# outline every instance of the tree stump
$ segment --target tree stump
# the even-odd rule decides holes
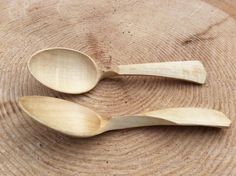
[[[13,1],[1,0],[0,5],[0,129],[0,175],[5,176],[46,175],[55,176],[62,175],[67,176],[144,175],[232,175],[236,175],[236,126],[234,122],[236,110],[236,2],[231,0],[205,0],[173,1],[159,0],[129,0],[117,1],[102,0],[98,1],[88,0],[29,0],[17,0]],[[216,109],[226,114],[233,122],[229,129],[219,129],[199,127],[149,127],[123,130],[108,132],[99,136],[85,139],[79,139],[68,137],[47,128],[30,119],[27,115],[20,110],[17,104],[18,98],[27,95],[37,95],[57,97],[79,103],[92,109],[105,116],[113,116],[138,113],[145,111],[173,107],[192,106]],[[100,66],[106,68],[119,64],[188,60],[201,60],[208,72],[206,84],[202,86],[177,80],[153,77],[118,77],[104,80],[90,92],[80,95],[63,94],[52,90],[42,85],[33,78],[27,69],[27,61],[34,52],[49,47],[65,47],[79,50],[93,57]]]

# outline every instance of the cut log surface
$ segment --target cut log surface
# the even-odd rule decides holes
[[[13,1],[1,0],[0,5],[0,176],[40,176],[44,175],[57,176],[83,176],[138,175],[142,176],[153,175],[172,176],[187,175],[232,175],[236,175],[236,37],[236,0],[191,0],[187,1],[183,0],[126,0],[120,1],[101,0],[97,1],[91,0],[17,0]],[[68,137],[47,128],[30,119],[27,115],[20,110],[17,104],[19,96],[36,95],[56,97],[79,103],[92,109],[104,116],[114,116],[134,114],[165,108],[176,107],[194,107],[211,108],[221,111],[233,121],[229,129],[218,129],[203,127],[150,127],[113,131],[92,138],[82,139]],[[94,58],[101,68],[106,69],[121,64],[136,64],[148,62],[153,62],[199,60],[203,63],[207,71],[207,81],[203,86],[172,79],[154,77],[139,77],[128,76],[111,78],[102,81],[90,92],[80,95],[63,94],[52,90],[42,85],[32,77],[27,69],[27,61],[34,52],[49,47],[65,47],[79,50]]]

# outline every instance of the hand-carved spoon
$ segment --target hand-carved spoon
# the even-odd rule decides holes
[[[99,81],[104,78],[113,76],[118,75],[140,75],[159,76],[180,79],[197,83],[202,84],[205,82],[206,76],[206,72],[203,66],[200,61],[182,61],[172,62],[150,63],[141,64],[125,65],[120,65],[115,68],[106,71],[99,69],[99,68],[92,58],[80,52],[71,49],[61,48],[52,48],[39,51],[32,56],[28,63],[28,67],[32,75],[39,81],[46,86],[55,90],[66,93],[77,94],[86,92],[94,88]]]
[[[222,113],[214,110],[198,108],[173,108],[154,111],[141,114],[119,117],[104,118],[92,110],[90,109],[75,103],[60,99],[48,97],[34,96],[28,96],[24,97],[21,97],[19,103],[20,107],[30,116],[34,119],[42,124],[46,125],[48,127],[68,135],[79,137],[88,137],[100,134],[107,131],[128,128],[147,126],[162,125],[170,125],[193,126],[227,127],[231,124],[230,120]]]

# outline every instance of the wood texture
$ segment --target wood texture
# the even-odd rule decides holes
[[[40,82],[46,86],[54,90],[65,93],[78,94],[82,93],[87,92],[96,86],[100,79],[102,72],[98,67],[94,60],[85,54],[74,50],[63,48],[48,48],[39,51],[32,55],[28,62],[28,68],[31,74]]]
[[[20,97],[19,104],[20,108],[33,119],[42,124],[57,131],[70,136],[83,138],[86,137],[90,137],[101,134],[108,131],[122,129],[138,127],[163,125],[188,126],[204,126],[224,128],[230,126],[231,122],[223,113],[211,109],[201,108],[192,108],[188,107],[176,108],[170,108],[145,112],[138,114],[130,114],[116,117],[108,116],[102,116],[97,113],[94,110],[76,103],[58,98],[43,96],[24,96]]]
[[[0,134],[0,175],[6,176],[47,175],[83,176],[92,175],[211,175],[236,175],[236,128],[235,124],[236,104],[236,23],[235,18],[236,2],[232,0],[199,0],[179,1],[152,0],[148,1],[136,0],[113,1],[103,0],[98,1],[86,0],[77,1],[67,0],[27,1],[19,0],[12,1],[2,0],[0,4]],[[41,95],[58,97],[85,105],[94,109],[100,114],[116,116],[163,108],[182,106],[195,106],[220,110],[232,120],[231,129],[221,130],[199,127],[192,128],[164,127],[143,128],[110,132],[90,139],[73,139],[57,133],[29,119],[17,106],[17,98],[24,95]],[[136,63],[201,59],[206,68],[208,75],[207,81],[203,86],[160,78],[144,78],[130,77],[105,80],[89,93],[75,96],[58,93],[47,88],[36,81],[29,73],[27,69],[27,61],[32,54],[41,49],[55,46],[71,48],[82,51],[95,58],[96,62],[108,69],[112,65]]]
[[[123,75],[138,75],[143,76],[145,75],[150,76],[159,76],[163,77],[179,79],[187,81],[196,82],[194,83],[204,84],[206,79],[206,72],[201,62],[197,61],[177,61],[173,62],[169,62],[149,63],[135,64],[123,65],[119,65],[118,68],[118,74]]]
[[[158,76],[179,79],[196,83],[201,84],[205,83],[206,77],[206,72],[204,67],[200,61],[183,61],[151,63],[120,65],[113,67],[109,69],[103,69],[99,68],[94,59],[80,51],[77,51],[69,48],[56,47],[52,48],[48,48],[38,51],[31,56],[28,62],[28,68],[31,74],[40,82],[44,85],[52,89],[63,93],[76,94],[81,94],[89,91],[95,87],[99,81],[105,78],[109,78],[115,76],[119,76],[124,75],[128,76],[132,75],[133,76],[137,75],[142,76]]]

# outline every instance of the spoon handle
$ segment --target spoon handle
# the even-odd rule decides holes
[[[192,126],[201,126],[218,127],[220,128],[225,127],[229,127],[231,122],[224,114],[218,111],[210,109],[198,108],[169,108],[171,109],[166,109],[148,112],[145,113],[132,116],[115,117],[111,119],[110,124],[108,125],[106,130],[124,129],[127,128],[147,126],[164,125],[169,125]]]
[[[125,65],[119,65],[118,68],[118,74],[121,75],[143,75],[168,77],[171,78],[180,79],[197,83],[202,84],[205,82],[206,78],[206,72],[204,68],[204,67],[200,61],[177,61],[175,62],[170,62],[150,63],[139,64]]]

